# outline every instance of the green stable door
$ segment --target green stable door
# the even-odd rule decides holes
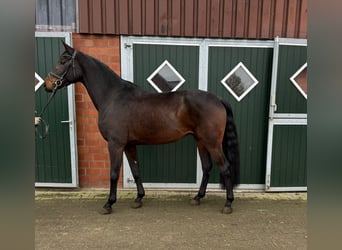
[[[208,71],[208,91],[213,93],[227,101],[231,104],[237,129],[240,149],[241,184],[248,184],[252,188],[262,187],[265,183],[267,144],[269,101],[270,86],[271,80],[273,48],[244,47],[217,47],[209,46]],[[219,171],[215,165],[210,178],[210,183],[219,183]]]
[[[299,187],[306,186],[306,104],[306,41],[295,39],[288,41],[277,47],[277,41],[221,41],[201,39],[185,39],[123,37],[121,50],[123,61],[122,75],[151,92],[163,92],[190,89],[200,89],[208,91],[229,102],[232,107],[239,137],[241,166],[241,189],[263,189],[270,190],[269,186],[280,187],[294,187],[293,190],[303,190]],[[143,181],[147,187],[196,188],[200,185],[202,175],[201,166],[194,139],[190,136],[175,143],[165,145],[145,146],[138,146],[140,166]],[[220,171],[214,163],[209,182],[209,188],[218,188]],[[125,162],[125,179],[126,187],[135,187],[127,162]],[[288,42],[304,43],[300,46],[289,46]]]
[[[266,191],[306,191],[307,181],[306,182],[307,171],[306,160],[307,138],[307,51],[306,42],[296,44],[292,44],[280,39],[279,44],[276,48],[278,55],[274,63],[277,64],[277,73],[274,77],[275,87],[270,95],[274,96],[274,107],[271,111],[269,142],[270,152],[267,167],[267,180]]]
[[[133,54],[134,82],[149,91],[156,93],[190,89],[198,89],[199,48],[194,46],[133,44]],[[197,150],[195,142],[192,136],[188,136],[178,141],[173,143],[162,145],[146,145],[138,146],[138,154],[143,183],[196,183],[197,163]]]
[[[35,143],[35,183],[37,187],[76,187],[77,183],[75,141],[74,127],[75,123],[74,118],[74,107],[71,102],[73,89],[69,87],[58,91],[55,96],[47,107],[42,117],[45,122],[40,124],[37,128]],[[70,43],[71,37],[71,33],[53,33],[49,34],[36,32],[35,41],[35,71],[36,75],[35,98],[35,105],[36,117],[46,105],[51,94],[45,91],[42,81],[53,68],[58,61],[60,55],[64,50],[61,40]],[[48,133],[46,133],[46,125],[48,125]]]

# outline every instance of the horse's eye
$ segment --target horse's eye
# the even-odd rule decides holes
[[[67,63],[69,59],[69,56],[63,56],[60,58],[60,62],[59,63],[63,65]]]
[[[63,59],[61,61],[60,59],[60,64],[64,65],[67,61],[68,60]]]

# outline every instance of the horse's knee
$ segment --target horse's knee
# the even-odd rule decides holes
[[[110,179],[111,181],[115,181],[118,180],[119,176],[119,174],[115,171],[111,171],[110,175]]]

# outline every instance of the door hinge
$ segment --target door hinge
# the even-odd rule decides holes
[[[127,183],[134,183],[134,179],[132,177],[128,177],[130,178],[127,178]]]
[[[270,174],[267,174],[266,177],[266,190],[269,190],[270,188],[271,178]]]

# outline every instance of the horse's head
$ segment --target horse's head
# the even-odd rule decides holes
[[[78,63],[76,59],[77,55],[77,51],[62,41],[62,42],[66,50],[62,53],[58,62],[54,69],[48,73],[48,75],[45,79],[45,90],[49,92],[55,91],[68,85],[76,82],[81,79],[81,70]]]

